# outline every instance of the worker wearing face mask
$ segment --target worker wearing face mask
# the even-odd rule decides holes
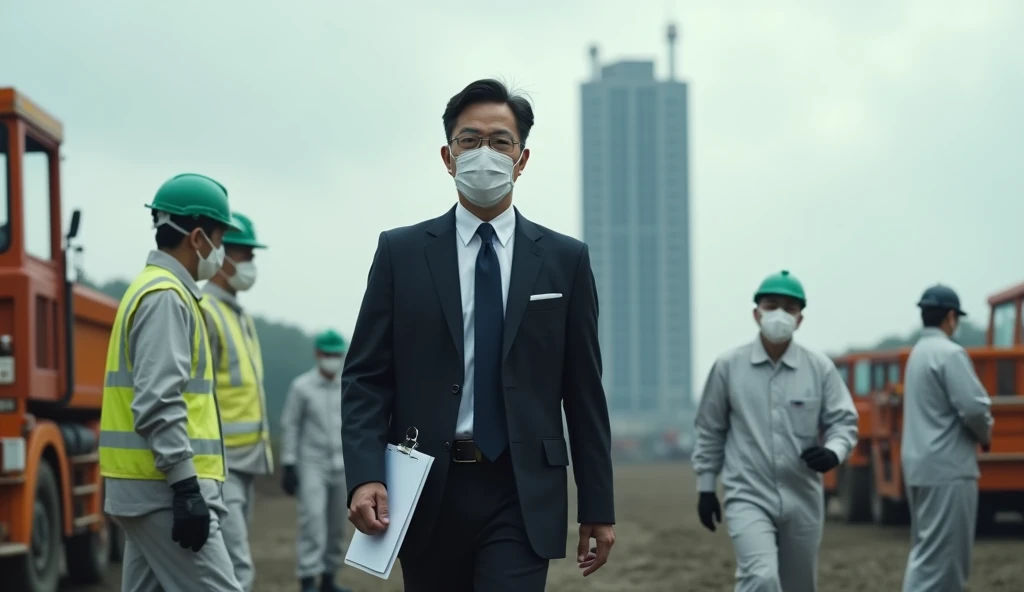
[[[846,458],[856,441],[858,415],[851,397],[832,360],[793,341],[793,334],[802,322],[806,299],[802,284],[786,270],[766,278],[754,296],[754,318],[761,330],[757,338],[720,356],[711,369],[696,417],[696,441],[692,459],[700,494],[698,512],[702,524],[713,532],[722,515],[716,492],[716,480],[721,473],[725,492],[725,513],[737,560],[736,592],[812,592],[816,591],[817,559],[824,521],[822,474],[835,468]]]
[[[316,366],[293,380],[287,396],[281,421],[282,439],[283,489],[289,495],[298,494],[298,512],[297,571],[301,592],[352,592],[335,584],[335,573],[342,565],[342,544],[347,516],[347,497],[341,435],[341,374],[347,346],[343,337],[334,330],[326,330],[315,338]],[[315,581],[318,576],[320,580],[319,589]]]
[[[904,592],[963,590],[968,580],[978,507],[978,481],[980,474],[977,457],[978,447],[988,453],[994,421],[990,409],[990,397],[976,375],[973,364],[964,348],[952,340],[964,315],[957,294],[949,287],[938,285],[926,289],[918,304],[924,327],[906,362],[903,404],[903,428],[901,458],[903,477],[912,518],[912,545],[903,585]]]
[[[249,290],[256,281],[255,251],[266,247],[257,240],[253,223],[248,217],[236,212],[231,216],[237,229],[225,233],[223,240],[225,251],[224,266],[205,284],[202,305],[210,338],[211,351],[216,371],[216,389],[222,417],[228,476],[222,493],[229,514],[221,526],[237,579],[245,592],[251,592],[254,578],[254,568],[249,549],[248,526],[253,512],[255,476],[272,474],[272,458],[263,385],[263,364],[260,345],[253,320],[239,303],[239,293]]]
[[[156,250],[150,252],[146,265],[124,294],[115,317],[108,348],[100,426],[99,465],[105,481],[105,511],[122,526],[126,539],[123,561],[124,590],[240,592],[220,528],[226,513],[221,492],[226,473],[221,425],[214,385],[214,367],[200,305],[203,296],[196,282],[214,277],[224,261],[223,234],[233,226],[226,188],[203,175],[183,174],[164,182],[150,205],[156,229]]]

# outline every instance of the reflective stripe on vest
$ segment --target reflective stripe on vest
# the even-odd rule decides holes
[[[213,369],[205,323],[196,300],[186,287],[169,271],[149,264],[128,288],[119,306],[109,341],[102,402],[99,450],[101,476],[114,478],[146,480],[164,480],[165,476],[155,465],[154,456],[146,440],[135,432],[132,405],[134,394],[132,366],[128,351],[128,337],[134,316],[142,297],[156,291],[173,290],[189,305],[195,325],[192,338],[192,361],[189,379],[181,395],[187,406],[187,429],[193,454],[193,461],[198,477],[223,481],[225,477],[222,437],[216,400],[213,394]]]
[[[229,448],[252,445],[261,441],[269,442],[269,434],[264,421],[264,405],[262,388],[263,372],[262,358],[257,337],[247,316],[235,312],[228,304],[214,296],[206,294],[200,304],[201,308],[209,313],[207,317],[214,322],[210,329],[217,332],[221,353],[216,362],[216,389],[223,425],[225,446]]]

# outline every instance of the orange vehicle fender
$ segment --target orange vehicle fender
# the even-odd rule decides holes
[[[26,445],[26,465],[24,490],[25,494],[22,506],[22,519],[27,531],[31,521],[33,506],[30,502],[34,496],[39,467],[39,463],[45,462],[43,455],[48,447],[52,447],[57,459],[56,473],[59,480],[60,502],[62,514],[63,534],[68,537],[72,532],[73,513],[69,505],[71,498],[71,479],[62,434],[55,423],[45,420],[39,420],[28,435]]]

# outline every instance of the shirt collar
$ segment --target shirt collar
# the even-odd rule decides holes
[[[208,280],[202,289],[204,293],[208,294],[226,303],[237,312],[241,312],[241,307],[235,295],[232,294],[220,286]]]
[[[753,340],[750,360],[752,365],[758,365],[767,362],[772,362],[762,343],[760,335]],[[785,365],[793,369],[799,368],[799,359],[797,349],[794,342],[791,341],[780,360]]]
[[[340,384],[341,380],[341,372],[336,373],[332,379],[326,378],[320,370],[318,365],[314,365],[312,370],[315,375],[317,379],[319,384],[327,386],[332,386],[336,384]]]
[[[950,339],[948,335],[943,331],[936,327],[925,327],[921,329],[920,338],[930,338],[941,337],[946,339]]]
[[[193,295],[199,301],[202,297],[202,293],[197,283],[191,275],[177,259],[164,251],[154,250],[149,253],[146,264],[156,266],[164,269],[172,273]]]
[[[475,235],[479,226],[485,223],[467,209],[459,202],[456,207],[455,215],[457,232],[464,245],[467,246]],[[489,222],[495,230],[495,237],[503,247],[507,245],[515,230],[515,213],[514,208],[510,206],[504,211]]]

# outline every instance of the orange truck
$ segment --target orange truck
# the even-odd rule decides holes
[[[118,302],[69,278],[76,273],[68,259],[82,250],[75,242],[81,218],[79,210],[73,211],[67,232],[63,230],[60,169],[63,125],[12,88],[0,88],[0,453],[0,588],[28,592],[55,592],[58,588],[62,562],[71,583],[101,583],[110,562],[119,560],[124,539],[103,513],[103,489],[98,464],[98,432],[107,345]]]
[[[826,498],[835,501],[841,519],[848,522],[873,522],[880,525],[907,524],[909,517],[900,463],[902,420],[903,374],[911,348],[844,355],[833,359],[847,384],[860,414],[858,443],[846,463],[825,477]],[[986,346],[966,348],[978,376],[991,397],[991,408],[995,421],[991,452],[979,452],[980,469],[978,529],[985,530],[992,526],[999,511],[1024,511],[1020,503],[1024,496],[1024,329],[1022,325],[1021,305],[1024,299],[1024,283],[989,297],[990,312]]]

